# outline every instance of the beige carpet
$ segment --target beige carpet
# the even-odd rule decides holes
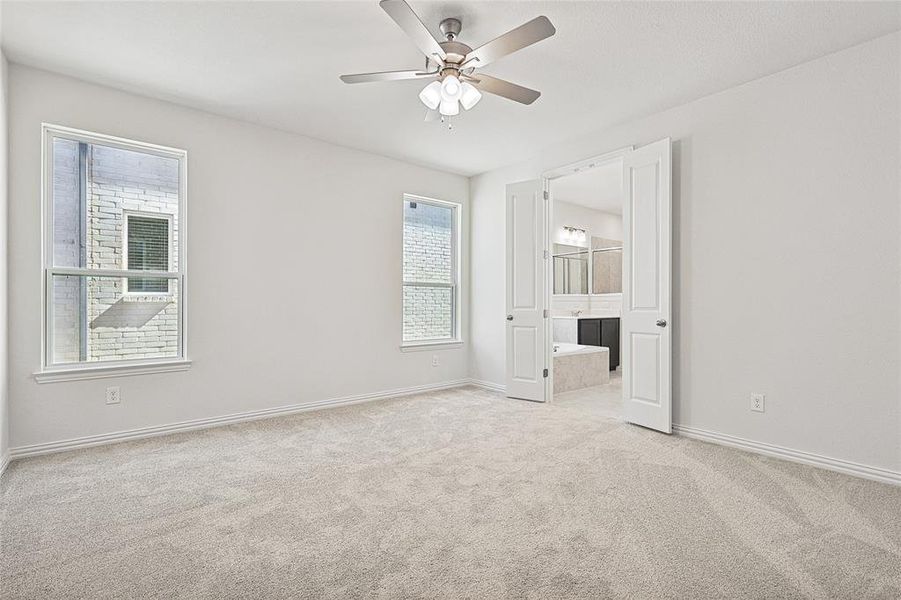
[[[453,390],[14,462],[0,483],[0,597],[5,598],[679,598],[901,598],[901,489],[676,437],[669,437],[617,422],[588,393],[564,398],[553,406],[515,401],[472,388]]]

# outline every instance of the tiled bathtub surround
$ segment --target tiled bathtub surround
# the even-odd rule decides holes
[[[553,342],[557,343],[560,342],[574,344],[578,344],[578,320],[574,318],[564,318],[556,317],[552,319],[553,335]]]
[[[586,346],[563,343],[555,345],[556,350],[554,354],[554,393],[560,393],[588,387],[607,384],[610,380],[609,365],[609,349],[604,347]]]

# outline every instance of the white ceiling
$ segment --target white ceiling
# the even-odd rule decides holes
[[[622,160],[616,160],[595,167],[584,170],[552,180],[550,189],[555,202],[562,201],[609,213],[622,215],[623,187],[623,167]]]
[[[475,47],[542,13],[558,28],[556,36],[487,66],[485,72],[540,90],[544,95],[528,108],[490,95],[458,121],[454,133],[422,120],[425,113],[417,97],[422,81],[345,85],[337,79],[343,73],[420,68],[424,58],[374,0],[359,2],[2,2],[2,43],[9,60],[309,136],[469,175],[532,157],[539,147],[686,102],[900,29],[901,3],[763,2],[686,3],[604,2],[428,2],[412,0],[411,5],[435,34],[439,20],[453,15],[464,21],[460,40]]]

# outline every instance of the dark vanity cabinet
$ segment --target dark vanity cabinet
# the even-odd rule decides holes
[[[578,344],[583,345],[600,346],[609,348],[610,370],[614,370],[620,365],[620,318],[586,318],[578,320]]]

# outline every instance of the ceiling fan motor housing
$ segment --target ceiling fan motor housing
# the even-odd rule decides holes
[[[448,18],[441,21],[439,25],[439,29],[445,37],[447,41],[439,42],[439,44],[446,54],[445,65],[441,70],[441,76],[452,75],[459,76],[459,66],[472,49],[471,47],[456,40],[462,28],[462,24],[460,20],[455,18]]]
[[[455,18],[446,18],[441,21],[439,25],[439,29],[448,41],[453,41],[459,34],[462,28],[462,24],[460,20]]]

